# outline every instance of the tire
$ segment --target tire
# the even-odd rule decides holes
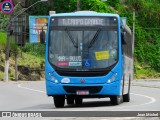
[[[54,103],[56,108],[59,108],[64,107],[65,100],[65,96],[63,95],[57,95],[53,97],[54,99]]]
[[[111,96],[110,99],[112,101],[110,101],[112,105],[118,105],[122,103],[123,101],[123,97],[121,96]]]
[[[83,100],[82,98],[75,98],[75,104],[77,104],[81,105]]]
[[[129,77],[129,84],[128,89],[128,93],[123,95],[123,101],[126,102],[130,102],[130,87],[131,81],[131,77]]]
[[[123,101],[126,102],[130,102],[130,94],[129,93],[124,95],[123,96]]]
[[[68,95],[66,100],[68,105],[70,105],[74,104],[74,97],[69,96]]]

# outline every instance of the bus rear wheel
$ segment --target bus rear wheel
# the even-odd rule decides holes
[[[80,104],[78,105],[82,104],[83,99],[81,98],[75,98],[75,104]]]
[[[110,98],[112,106],[113,105],[118,105],[122,103],[123,101],[123,97],[121,96],[111,96]]]
[[[131,74],[129,78],[128,93],[123,95],[123,101],[126,102],[130,102],[130,90],[131,78]]]
[[[57,95],[53,97],[54,99],[54,103],[56,108],[59,108],[64,107],[65,100],[65,96],[63,95]]]
[[[123,101],[126,102],[130,102],[130,94],[129,93],[124,95],[123,96]]]

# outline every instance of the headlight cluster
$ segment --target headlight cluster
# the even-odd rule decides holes
[[[110,77],[111,78],[107,80],[107,82],[108,84],[115,81],[117,76],[117,73],[115,73]]]
[[[70,79],[68,78],[62,78],[61,81],[58,81],[55,76],[54,77],[52,73],[48,73],[51,81],[58,84],[58,83],[62,83],[67,84],[65,83],[70,83]]]
[[[48,73],[50,77],[50,80],[54,82],[54,83],[58,83],[58,80],[50,73]]]

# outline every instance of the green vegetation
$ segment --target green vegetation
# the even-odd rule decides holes
[[[160,10],[160,1],[156,0],[150,1],[140,0],[138,0],[133,2],[133,5],[136,10],[136,21],[137,19],[136,26],[136,31],[135,56],[138,61],[144,64],[147,64],[153,68],[157,71],[160,71],[160,32],[160,14],[159,16]]]
[[[17,51],[18,51],[18,65],[28,66],[33,67],[39,67],[43,65],[44,67],[44,57],[45,45],[39,44],[32,44],[28,43],[24,46],[22,50],[23,50],[22,55],[20,49],[16,44],[15,44],[13,39],[10,39],[10,48],[11,46],[10,56],[9,61],[10,59],[9,72],[9,79],[11,79],[15,78],[15,72],[14,74],[15,70],[14,68],[15,66],[15,61],[14,52]],[[0,52],[0,80],[3,80],[4,75],[4,71],[5,57],[4,53],[6,44],[6,33],[2,32],[0,32],[0,50],[4,51],[2,52]]]
[[[7,35],[5,32],[0,32],[0,50],[6,51],[5,50],[6,43]],[[15,40],[10,37],[10,50],[13,51],[18,51],[19,49],[17,45],[15,44]]]
[[[147,0],[149,1],[141,0],[137,0],[133,2],[133,7],[135,8],[136,12],[136,34],[135,51],[135,55],[136,61],[137,61],[142,64],[142,68],[141,70],[137,70],[137,74],[145,73],[146,76],[154,78],[156,77],[160,77],[160,68],[160,33],[160,14],[159,16],[160,10],[160,1],[156,0],[151,0],[153,1]],[[144,66],[147,66],[148,64],[148,68],[147,68]],[[148,69],[148,73],[147,74],[147,69]]]
[[[153,79],[160,78],[160,73],[156,71],[156,70],[152,68],[147,64],[139,63],[140,62],[136,62],[134,63],[135,69],[135,73],[134,78],[137,79],[145,79],[150,78],[152,79],[155,78]]]
[[[31,8],[30,9],[29,14],[40,15],[48,15],[48,12],[51,10],[57,11],[55,12],[58,13],[72,12],[76,11],[77,8],[76,3],[77,5],[77,0],[48,0],[48,4],[44,3],[38,3],[40,4]],[[99,12],[109,12],[107,13],[111,12],[113,13],[114,11],[108,6],[106,6],[106,4],[100,0],[80,0],[80,10],[91,10]],[[28,0],[28,3],[25,5],[28,6],[34,3],[39,0]]]
[[[0,81],[2,81],[4,76],[4,73],[0,71]]]
[[[23,52],[28,53],[32,55],[35,55],[36,56],[44,59],[45,49],[45,44],[35,43],[26,43],[24,47],[22,49]]]
[[[43,58],[38,56],[32,55],[27,53],[23,53],[21,57],[20,55],[18,59],[18,64],[21,65],[33,67],[41,66],[41,64],[44,64],[44,56]]]
[[[2,32],[0,32],[0,50],[4,50],[5,49],[6,39],[6,34]]]
[[[0,29],[1,31],[5,29],[6,29],[6,28],[8,21],[8,15],[6,15],[0,12]]]
[[[160,76],[160,33],[159,35],[160,31],[160,14],[159,16],[160,10],[160,1],[156,0],[151,0],[125,0],[128,2],[123,3],[123,4],[118,1],[120,0],[115,0],[117,1],[109,1],[108,0],[107,5],[111,6],[116,13],[120,14],[120,16],[124,16],[127,17],[127,20],[130,27],[132,30],[133,17],[132,19],[133,13],[132,15],[133,9],[135,9],[136,15],[136,24],[135,43],[134,59],[135,63],[135,78],[159,78]]]

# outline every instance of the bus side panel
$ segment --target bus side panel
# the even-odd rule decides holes
[[[130,84],[129,80],[132,80],[133,72],[133,60],[130,58],[126,56],[124,56],[124,73],[123,77],[124,81],[124,87],[123,94],[127,94],[128,92],[129,87],[128,89],[129,86],[129,82]]]

